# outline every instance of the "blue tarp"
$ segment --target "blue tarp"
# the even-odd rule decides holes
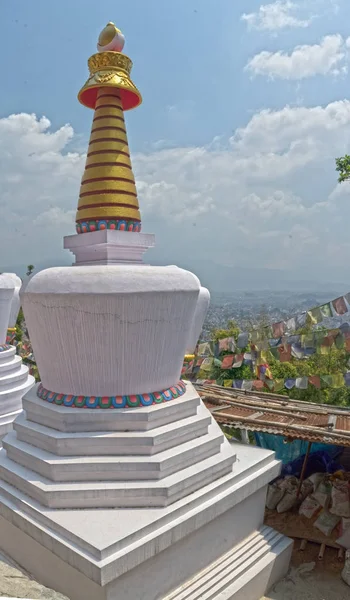
[[[256,432],[254,433],[256,445],[259,447],[275,451],[277,459],[281,460],[284,465],[288,464],[306,453],[308,442],[303,440],[295,440],[289,443],[284,443],[285,437],[283,436],[265,433]],[[340,455],[343,449],[337,446],[315,443],[313,443],[311,449],[313,453],[317,451],[325,451],[333,459]]]

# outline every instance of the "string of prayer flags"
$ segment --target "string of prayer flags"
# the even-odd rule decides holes
[[[291,390],[294,388],[302,390],[306,390],[310,384],[317,389],[336,388],[340,388],[344,386],[350,387],[350,371],[349,372],[331,374],[308,376],[294,378],[280,379],[259,379],[249,380],[221,379],[215,380],[197,379],[195,383],[202,384],[214,384],[229,388],[241,389],[248,391],[259,391],[266,390],[277,393],[283,391],[283,389]]]
[[[269,337],[279,338],[285,334],[291,334],[302,328],[308,323],[312,325],[319,324],[325,319],[345,314],[349,312],[350,298],[350,292],[342,296],[338,297],[330,302],[324,304],[313,308],[306,312],[305,311],[284,321],[277,322],[266,328],[264,332],[264,338]],[[253,331],[250,337],[251,341],[255,343],[260,340],[261,337],[258,331]],[[272,330],[272,335],[269,335],[269,329]]]

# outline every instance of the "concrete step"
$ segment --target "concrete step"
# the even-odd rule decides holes
[[[279,475],[280,463],[274,459],[273,453],[250,447],[244,448],[244,455],[240,454],[241,446],[236,445],[237,460],[231,472],[167,507],[150,511],[140,508],[105,510],[54,510],[46,507],[17,488],[0,479],[0,501],[3,514],[14,523],[26,523],[25,529],[32,538],[49,544],[53,536],[56,540],[55,551],[61,557],[65,548],[74,549],[70,559],[71,563],[77,564],[77,557],[84,555],[95,561],[103,561],[103,580],[108,582],[115,572],[122,573],[129,547],[132,551],[142,543],[142,556],[152,556],[151,547],[166,549],[174,538],[169,529],[174,522],[177,541],[202,525],[202,506],[208,519],[208,507],[212,507],[209,519],[215,519],[229,510],[233,511],[245,504],[249,519],[245,527],[247,536],[260,527],[261,503],[264,504],[264,494],[259,493],[255,504],[250,501],[250,495],[263,490],[268,483]],[[222,552],[218,549],[219,556],[244,538],[235,536]],[[241,530],[242,511],[237,513],[237,518],[233,515],[232,522],[237,521],[237,527]],[[91,570],[90,564],[81,564],[82,572],[88,576]],[[178,523],[182,523],[180,539],[178,535]],[[107,521],[108,536],[103,533]],[[227,531],[226,536],[231,540],[231,533]],[[221,527],[216,525],[213,534]],[[97,538],[104,541],[97,544]],[[212,535],[208,531],[208,539]]]
[[[84,409],[52,404],[37,397],[38,384],[28,392],[23,400],[23,406],[29,420],[42,425],[65,432],[112,431],[147,431],[176,421],[180,418],[190,417],[196,414],[200,401],[198,394],[193,388],[188,386],[188,391],[181,397],[170,401],[141,408],[109,409]]]
[[[207,434],[211,419],[210,414],[206,411],[201,415],[188,417],[171,424],[146,431],[137,431],[127,432],[119,431],[82,432],[72,433],[59,431],[27,420],[23,414],[17,419],[14,425],[18,440],[25,442],[59,456],[85,456],[108,455],[118,456],[123,455],[152,455]]]
[[[16,353],[16,348],[13,346],[11,346],[10,349],[0,352],[0,365],[5,362],[8,362],[10,358],[12,358]]]
[[[94,481],[159,480],[199,462],[218,453],[224,438],[218,429],[210,426],[208,434],[151,456],[80,456],[64,457],[58,456],[21,441],[17,439],[15,432],[9,433],[3,441],[3,446],[7,453],[8,458],[29,469],[36,472],[52,481],[60,482]]]
[[[273,584],[284,576],[288,569],[293,544],[292,540],[264,525],[260,530],[255,532],[238,545],[211,564],[187,582],[168,595],[162,600],[259,600]]]
[[[20,382],[16,382],[12,388],[3,390],[0,386],[0,416],[8,413],[13,412],[22,408],[22,397],[35,382],[34,377],[28,375],[26,379]]]
[[[14,354],[9,357],[6,361],[0,363],[0,377],[15,371],[19,369],[22,364],[22,358],[19,356]]]
[[[0,450],[0,478],[27,494],[45,506],[52,508],[106,508],[165,507],[231,472],[235,457],[229,445],[224,444],[220,453],[158,481],[117,481],[65,483],[53,482],[8,458],[4,449]]]
[[[4,414],[5,415],[0,415],[0,448],[1,446],[3,437],[8,433],[13,430],[13,422],[16,418],[22,411],[21,407],[20,409],[13,412]]]
[[[2,376],[0,374],[0,391],[4,391],[15,388],[17,383],[26,381],[29,373],[29,370],[27,366],[23,364],[21,364],[18,370],[8,373]]]

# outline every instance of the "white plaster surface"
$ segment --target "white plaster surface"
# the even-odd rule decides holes
[[[148,234],[133,232],[110,230],[102,230],[100,231],[90,232],[68,236],[64,237],[64,247],[70,250],[75,256],[77,265],[132,263],[137,264],[143,264],[143,255],[147,249],[155,246],[155,238],[153,234]]]
[[[187,344],[186,353],[190,354],[194,352],[200,336],[205,318],[209,307],[210,301],[210,295],[209,291],[205,288],[201,286],[194,315]]]
[[[13,346],[7,350],[0,353],[0,441],[6,433],[12,430],[12,425],[15,418],[19,415],[22,410],[22,397],[30,388],[34,383],[34,378],[29,373],[28,367],[22,364],[22,360],[19,356],[15,354],[16,350]]]
[[[14,293],[11,305],[8,327],[15,327],[20,307],[20,292],[22,284],[22,279],[13,273],[5,273],[4,275],[8,276],[12,280],[14,284]]]
[[[15,285],[13,281],[12,274],[2,273],[0,276],[0,344],[5,344],[11,309],[12,300],[14,295],[15,289]]]
[[[23,306],[27,324],[43,385],[51,391],[76,395],[107,396],[145,393],[163,390],[175,384],[179,380],[190,327],[196,307],[200,286],[197,276],[176,267],[161,267],[120,265],[106,266],[53,268],[40,272],[31,279],[23,296]]]

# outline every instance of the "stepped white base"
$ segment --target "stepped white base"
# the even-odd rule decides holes
[[[30,376],[28,367],[22,364],[22,360],[20,356],[16,355],[16,348],[12,346],[11,348],[0,353],[0,447],[3,437],[13,429],[13,422],[22,410],[22,397],[35,383],[34,377]]]
[[[175,600],[243,598],[239,595],[249,588],[249,600],[259,600],[269,586],[285,574],[288,564],[292,543],[269,529],[262,529],[267,484],[279,475],[280,465],[272,452],[240,444],[229,444],[190,383],[185,394],[179,399],[158,405],[135,409],[104,410],[65,408],[37,399],[34,388],[27,393],[23,403],[25,411],[15,422],[13,431],[4,438],[0,458],[0,547],[42,583],[65,594],[72,600],[165,600],[169,596]],[[207,577],[208,568],[214,575]]]
[[[165,600],[172,592],[174,600],[180,599],[178,588],[183,585],[194,585],[194,578],[200,576],[205,593],[197,598],[217,600],[242,599],[257,600],[277,581],[285,575],[289,564],[292,542],[268,529],[262,530],[267,483],[279,474],[279,465],[271,452],[236,444],[237,459],[233,472],[165,508],[131,509],[93,509],[73,510],[51,509],[43,506],[7,483],[0,481],[0,547],[44,584],[65,594],[72,600]],[[213,575],[212,583],[203,581],[203,569],[217,570],[217,562],[230,561],[234,551],[237,559],[242,555],[243,563],[229,566]],[[189,586],[187,600],[195,600]],[[250,538],[241,548],[242,542],[253,534],[254,544]],[[211,586],[215,589],[212,594],[206,595]]]

